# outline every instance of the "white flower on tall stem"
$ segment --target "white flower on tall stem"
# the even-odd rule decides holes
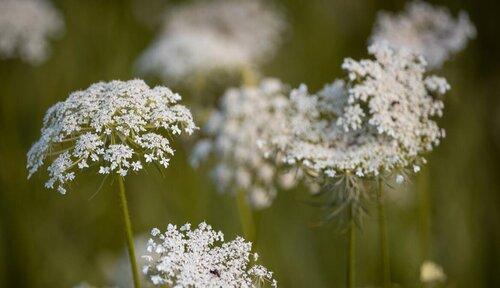
[[[338,80],[315,95],[310,95],[305,86],[293,91],[290,96],[289,127],[280,131],[283,132],[267,140],[272,143],[290,164],[299,163],[313,174],[331,177],[346,175],[355,175],[359,177],[374,177],[407,168],[417,171],[423,160],[422,155],[432,150],[444,136],[444,132],[433,119],[442,115],[444,105],[440,98],[450,87],[444,78],[433,76],[425,76],[425,60],[405,49],[394,49],[384,43],[378,43],[369,47],[369,52],[376,59],[356,61],[349,58],[345,60],[342,66],[349,76],[346,80]]]
[[[402,47],[424,56],[430,68],[438,68],[454,54],[464,49],[468,41],[476,36],[476,30],[474,26],[471,22],[467,13],[462,10],[455,20],[446,7],[437,7],[422,1],[417,0],[408,3],[404,12],[397,14],[393,14],[384,12],[379,13],[370,39],[371,43],[386,41],[395,47]]]
[[[167,285],[171,287],[200,287],[243,287],[247,288],[256,287],[264,287],[268,284],[273,287],[277,287],[277,282],[273,278],[273,273],[263,266],[254,264],[258,257],[256,253],[251,252],[252,244],[240,237],[228,242],[224,242],[224,236],[222,232],[213,231],[212,227],[203,222],[193,231],[190,224],[186,224],[178,228],[174,225],[168,224],[166,232],[162,233],[155,227],[151,232],[152,238],[148,241],[147,249],[148,253],[143,256],[148,263],[143,269],[143,273],[148,275],[153,285]]]
[[[387,177],[395,174],[396,182],[402,182],[410,169],[418,173],[421,164],[426,163],[423,155],[437,146],[445,135],[444,130],[438,126],[434,119],[442,116],[444,106],[440,98],[450,87],[444,78],[433,76],[426,76],[426,63],[423,58],[404,48],[395,48],[386,42],[377,42],[369,47],[368,52],[375,58],[358,61],[349,58],[344,61],[342,68],[348,73],[346,79],[336,81],[315,95],[309,93],[305,84],[291,92],[287,115],[289,115],[288,125],[277,134],[266,140],[268,146],[275,149],[275,155],[282,157],[288,164],[298,165],[310,174],[326,181],[327,202],[333,208],[327,218],[332,219],[344,211],[348,222],[349,245],[348,268],[348,287],[355,287],[355,257],[356,221],[364,210],[363,201],[367,184],[371,184],[368,180],[375,180],[377,188],[374,189],[377,198],[384,287],[391,287],[391,282],[383,190],[383,185]]]
[[[133,279],[135,288],[140,288],[140,280],[134,248],[132,226],[130,219],[125,189],[124,177],[131,171],[143,170],[143,164],[150,163],[166,168],[174,151],[167,137],[186,133],[191,134],[196,128],[189,110],[184,106],[179,104],[181,96],[162,86],[151,88],[141,80],[99,82],[82,91],[73,92],[68,99],[51,107],[45,116],[40,140],[34,144],[28,153],[27,169],[30,177],[49,159],[56,157],[48,167],[49,179],[44,185],[48,188],[56,188],[60,193],[65,194],[67,183],[75,179],[77,172],[98,165],[100,174],[115,174],[119,189],[119,195]]]
[[[48,167],[49,179],[44,185],[48,188],[54,188],[65,195],[67,183],[75,179],[77,172],[95,165],[99,167],[98,173],[103,174],[113,173],[125,176],[131,171],[141,171],[145,163],[153,163],[166,168],[174,151],[167,137],[185,132],[191,134],[196,128],[189,110],[179,103],[181,96],[164,87],[151,88],[141,80],[115,81],[97,83],[82,91],[73,92],[66,101],[58,103],[49,109],[45,117],[40,140],[34,144],[28,153],[29,178],[49,159],[55,158]]]
[[[263,145],[263,140],[271,137],[286,126],[287,119],[284,110],[287,104],[288,87],[278,80],[269,78],[261,81],[259,86],[251,86],[229,89],[221,100],[221,108],[213,113],[205,127],[205,132],[209,137],[200,141],[195,147],[191,159],[192,164],[196,166],[212,152],[218,161],[212,173],[218,188],[222,191],[228,190],[234,193],[246,192],[247,198],[254,208],[264,208],[270,206],[276,195],[278,184],[287,189],[295,185],[295,178],[289,174],[295,172],[283,172],[271,162],[266,159],[266,149]]]
[[[138,61],[139,71],[157,74],[166,80],[175,81],[184,81],[195,75],[199,75],[215,70],[234,70],[239,71],[243,67],[254,66],[266,60],[273,55],[279,44],[286,25],[281,15],[262,1],[258,0],[251,1],[239,0],[225,0],[205,1],[199,0],[191,3],[174,7],[170,7],[166,16],[164,26],[160,34],[150,47],[144,52]]]
[[[64,31],[64,23],[62,17],[59,12],[55,9],[51,3],[45,0],[0,0],[0,58],[13,58],[18,57],[31,64],[38,64],[42,62],[47,58],[49,51],[48,43],[49,39],[58,37]]]

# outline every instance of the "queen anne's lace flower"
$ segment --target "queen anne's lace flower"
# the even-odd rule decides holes
[[[310,95],[304,85],[291,93],[289,108],[289,125],[274,137],[270,137],[267,142],[270,147],[275,147],[284,154],[286,161],[291,164],[299,163],[315,175],[324,175],[330,177],[345,175],[356,175],[360,177],[377,176],[382,173],[390,173],[395,170],[410,167],[416,172],[423,161],[422,154],[433,149],[444,136],[444,132],[431,118],[442,116],[443,104],[438,97],[450,88],[445,79],[434,76],[425,77],[425,60],[404,49],[394,49],[385,44],[378,43],[369,47],[369,51],[376,59],[356,61],[352,59],[346,59],[342,67],[348,74],[348,80],[338,80],[315,95]]]
[[[379,13],[371,38],[372,43],[383,41],[387,41],[392,45],[396,47],[403,47],[411,50],[418,54],[423,55],[431,68],[439,67],[452,55],[464,49],[469,39],[474,38],[476,34],[476,30],[474,26],[471,22],[467,13],[463,11],[459,13],[458,19],[454,19],[448,10],[443,7],[436,7],[422,1],[417,0],[407,4],[405,12],[395,15],[385,12]]]
[[[174,152],[166,135],[176,135],[186,132],[190,135],[196,127],[189,110],[180,104],[181,96],[164,87],[159,86],[152,89],[141,80],[101,82],[91,86],[86,90],[73,92],[66,101],[58,103],[49,109],[44,119],[40,140],[34,144],[28,153],[28,167],[30,177],[42,166],[47,158],[57,156],[48,168],[49,178],[45,185],[48,188],[56,188],[61,194],[66,192],[65,184],[73,180],[76,171],[86,169],[92,164],[99,165],[99,174],[116,173],[125,177],[130,170],[139,172],[143,167],[143,162],[153,162],[167,168],[170,158]]]
[[[259,86],[253,87],[246,87],[229,89],[222,98],[222,106],[220,110],[213,112],[205,128],[206,133],[212,138],[200,141],[194,150],[191,162],[196,165],[211,152],[215,153],[218,161],[213,173],[219,189],[247,193],[249,202],[256,208],[264,208],[270,205],[276,194],[276,185],[278,181],[282,186],[290,188],[294,183],[294,177],[287,176],[288,172],[284,173],[266,159],[261,147],[263,139],[270,138],[285,126],[287,119],[283,110],[287,104],[287,94],[289,90],[284,84],[275,79],[263,79]]]
[[[143,274],[147,274],[154,285],[167,285],[178,288],[187,287],[203,288],[234,287],[248,288],[253,287],[263,287],[267,284],[277,288],[277,283],[272,277],[272,272],[260,265],[253,265],[259,256],[251,252],[252,244],[239,237],[229,242],[224,242],[224,234],[215,231],[205,223],[200,223],[197,229],[191,230],[190,224],[186,224],[179,228],[173,225],[169,224],[165,233],[161,233],[159,229],[154,228],[150,234],[154,237],[149,240],[147,248],[148,254],[143,256],[149,263],[143,267]]]
[[[248,1],[244,0],[226,0],[204,1],[200,0],[189,4],[169,8],[163,30],[157,39],[138,61],[140,71],[157,73],[165,79],[178,81],[215,69],[232,70],[245,66],[257,64],[265,60],[273,54],[279,43],[280,37],[285,27],[285,23],[279,14],[259,0]]]
[[[0,58],[10,58],[19,57],[28,62],[36,65],[46,59],[48,52],[48,38],[53,38],[61,33],[64,28],[64,23],[60,14],[48,1],[42,0],[0,0]]]

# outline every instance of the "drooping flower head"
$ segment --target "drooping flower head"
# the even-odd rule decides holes
[[[50,2],[43,0],[0,0],[0,58],[13,58],[18,57],[32,64],[37,64],[45,60],[49,51],[48,40],[61,34],[64,27],[64,23],[62,18],[58,11],[52,6]]]
[[[416,0],[407,4],[405,11],[399,14],[393,14],[385,12],[381,12],[378,16],[371,38],[371,42],[387,41],[392,45],[396,47],[403,47],[411,50],[418,54],[423,55],[428,63],[430,68],[438,68],[454,54],[464,49],[468,41],[476,36],[476,29],[471,22],[467,13],[463,11],[460,12],[456,20],[446,7],[437,7],[422,1]]]
[[[299,163],[314,174],[329,177],[348,175],[355,175],[359,177],[374,177],[409,167],[417,172],[423,159],[421,155],[432,150],[444,136],[444,132],[433,119],[442,115],[443,104],[439,97],[450,88],[445,79],[434,76],[425,76],[425,60],[405,49],[395,49],[383,43],[378,43],[369,47],[369,54],[373,55],[374,59],[357,61],[347,58],[341,67],[349,74],[346,80],[338,80],[315,95],[310,95],[305,86],[293,91],[290,96],[289,127],[268,141],[284,153],[286,161],[291,164]]]
[[[253,66],[264,61],[273,55],[280,41],[285,25],[283,18],[278,12],[259,0],[223,0],[207,1],[199,0],[188,4],[169,8],[164,25],[163,30],[152,45],[148,48],[140,58],[138,64],[141,71],[155,73],[165,79],[175,81],[183,81],[191,77],[217,69],[226,70],[241,69],[242,66]]]
[[[199,142],[195,148],[192,157],[192,165],[197,166],[211,151],[218,161],[213,171],[213,176],[220,190],[228,190],[234,193],[241,192],[247,193],[248,200],[254,208],[264,208],[269,206],[276,195],[277,183],[286,188],[292,187],[295,181],[294,172],[283,172],[266,159],[260,146],[263,139],[271,137],[285,126],[287,119],[282,111],[287,105],[287,94],[289,90],[287,86],[278,80],[269,78],[261,81],[259,86],[247,86],[229,89],[222,98],[222,104],[220,109],[213,112],[205,128],[208,138]]]
[[[91,85],[88,89],[71,93],[68,99],[53,106],[46,113],[39,141],[34,144],[28,153],[27,169],[30,177],[49,159],[55,158],[48,167],[49,179],[44,185],[48,188],[55,188],[62,194],[66,193],[66,184],[74,179],[78,170],[83,170],[94,165],[98,166],[100,174],[116,173],[124,177],[131,171],[140,171],[145,163],[153,163],[166,168],[174,151],[166,136],[179,135],[183,132],[191,134],[196,127],[189,110],[179,103],[181,96],[162,86],[151,88],[141,80],[123,81],[101,82]]]
[[[154,237],[149,240],[147,248],[149,253],[143,257],[149,262],[143,269],[144,274],[147,274],[154,285],[162,285],[166,284],[170,287],[193,287],[197,288],[206,287],[241,287],[245,288],[256,287],[264,287],[268,284],[273,287],[277,287],[277,283],[272,277],[272,272],[260,265],[256,265],[252,262],[257,261],[258,255],[251,252],[252,244],[239,237],[232,241],[225,243],[223,233],[212,230],[212,227],[203,222],[193,231],[190,224],[186,224],[179,228],[173,225],[169,224],[166,232],[162,233],[155,227],[150,234]]]

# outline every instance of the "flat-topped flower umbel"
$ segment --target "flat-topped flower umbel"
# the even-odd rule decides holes
[[[191,160],[194,167],[212,151],[217,161],[212,173],[218,188],[222,191],[241,192],[245,194],[247,199],[254,208],[260,209],[269,207],[277,194],[277,187],[289,188],[295,185],[293,172],[281,171],[272,162],[267,160],[259,144],[262,139],[267,139],[277,134],[286,124],[287,118],[283,110],[286,106],[289,87],[277,79],[267,78],[261,81],[258,86],[247,86],[229,89],[221,99],[221,108],[213,112],[204,130],[209,137],[199,142],[195,147]]]
[[[423,56],[428,63],[430,68],[438,68],[454,54],[464,49],[468,41],[476,36],[476,30],[465,11],[461,11],[456,19],[453,17],[448,9],[444,7],[435,6],[419,0],[407,3],[404,13],[392,14],[383,12],[378,15],[371,38],[372,43],[383,41],[389,42],[392,46],[405,48]]]
[[[162,86],[151,88],[141,80],[103,82],[94,84],[85,90],[73,92],[66,101],[60,102],[49,109],[44,119],[40,140],[34,144],[28,153],[29,178],[49,159],[56,157],[48,167],[49,179],[44,186],[48,188],[55,188],[62,194],[66,193],[66,184],[74,179],[78,170],[83,170],[94,164],[99,166],[99,174],[117,173],[121,176],[126,176],[128,172],[141,170],[144,163],[155,163],[166,168],[174,152],[166,135],[178,135],[184,132],[191,134],[196,127],[190,112],[185,106],[179,104],[181,96]]]
[[[346,80],[337,80],[316,95],[310,95],[304,85],[291,93],[289,129],[282,129],[283,135],[275,135],[270,141],[283,152],[286,160],[291,164],[298,163],[315,174],[323,174],[328,177],[351,175],[373,177],[409,167],[418,171],[423,154],[432,150],[444,136],[444,132],[432,118],[441,117],[444,106],[439,96],[445,93],[450,87],[444,78],[425,75],[425,60],[406,49],[394,49],[383,43],[378,43],[369,47],[369,52],[375,59],[357,61],[347,58],[341,67],[349,74]]]
[[[171,287],[181,288],[185,287],[204,288],[232,287],[251,288],[264,287],[268,284],[273,287],[277,287],[277,282],[272,277],[273,273],[262,266],[253,264],[259,256],[255,253],[251,253],[252,244],[239,237],[229,242],[224,242],[224,233],[212,230],[212,227],[203,222],[193,231],[189,222],[178,229],[175,225],[169,224],[165,233],[161,233],[159,229],[154,228],[151,233],[153,238],[149,240],[147,248],[148,254],[143,256],[149,263],[142,269],[154,285],[167,285]]]
[[[162,32],[148,49],[144,53],[138,61],[139,70],[149,73],[155,73],[164,79],[172,81],[185,81],[191,77],[216,70],[231,71],[240,70],[242,66],[253,66],[267,60],[273,55],[280,43],[286,25],[281,14],[270,6],[265,1],[227,0],[206,1],[201,0],[169,8]]]
[[[49,53],[48,40],[59,36],[64,29],[64,22],[59,12],[55,9],[51,3],[45,0],[0,0],[0,58],[13,58],[18,57],[31,64],[38,64],[44,61]]]

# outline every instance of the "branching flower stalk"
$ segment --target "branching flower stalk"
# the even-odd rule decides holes
[[[204,129],[206,138],[197,143],[191,157],[191,163],[196,167],[203,161],[207,161],[208,156],[216,156],[212,158],[216,161],[212,174],[218,189],[223,192],[230,192],[237,199],[242,225],[245,231],[255,231],[255,228],[247,228],[251,223],[255,223],[251,216],[253,214],[252,210],[263,209],[270,206],[278,191],[278,186],[286,189],[293,187],[296,182],[296,173],[288,169],[282,170],[282,161],[271,161],[265,157],[262,148],[262,140],[276,134],[286,123],[285,113],[279,113],[286,105],[289,88],[279,80],[267,78],[262,80],[257,84],[252,83],[256,77],[245,77],[242,87],[228,89],[222,98],[220,108],[213,112]],[[253,70],[247,70],[243,75],[255,75],[248,72]],[[251,235],[244,235],[253,240]]]
[[[161,32],[149,48],[142,54],[137,63],[140,72],[156,74],[165,80],[184,83],[191,81],[194,74],[197,88],[207,80],[208,75],[222,72],[239,73],[243,81],[242,94],[258,92],[258,76],[254,68],[272,58],[280,44],[287,25],[281,12],[264,1],[227,0],[204,1],[200,0],[186,4],[169,7]],[[236,197],[239,214],[249,219],[241,219],[243,227],[252,223],[247,202],[251,202],[253,207],[264,207],[269,205],[276,192],[263,189],[258,184],[252,187],[248,184],[231,187]],[[229,146],[224,141],[231,143],[236,147],[217,147],[218,152],[226,155],[234,152],[235,155],[250,147],[256,153],[258,139],[252,139],[256,129],[251,127],[246,137],[243,132],[239,135],[245,138],[238,141],[252,141],[246,143],[236,143],[237,139],[228,139],[224,136],[219,137],[212,143],[202,140],[195,148],[194,162],[199,163],[199,154],[205,154],[215,146]],[[227,177],[223,180],[219,179],[222,184],[220,190],[225,190],[230,182],[228,174],[234,173],[242,181],[247,181],[249,172],[247,168],[236,165],[217,165],[216,177]],[[213,136],[235,125],[234,121],[228,120],[220,121],[215,118],[224,118],[223,113],[214,112],[207,126],[215,126],[214,133],[208,132]],[[272,170],[269,165],[265,165],[262,169],[264,182],[270,182]],[[236,89],[230,89],[224,98],[234,98]],[[251,166],[257,167],[261,163],[258,159]],[[242,162],[249,159],[240,159],[235,162]],[[227,171],[230,166],[236,170]],[[249,232],[256,229],[245,228]],[[241,190],[247,191],[241,196]],[[251,121],[242,121],[247,124]],[[247,100],[249,106],[253,105]],[[239,144],[244,147],[239,149]],[[233,149],[238,151],[227,151]]]
[[[477,32],[466,11],[460,11],[455,18],[446,7],[436,6],[419,0],[415,0],[407,3],[404,10],[397,13],[391,13],[384,11],[379,12],[370,39],[371,43],[385,41],[394,47],[403,47],[423,56],[426,60],[430,69],[439,68],[456,54],[465,48],[470,40],[476,37]],[[418,194],[419,216],[419,227],[421,250],[421,262],[429,258],[430,236],[430,195],[429,172],[424,168],[416,181],[416,189]]]
[[[242,231],[245,238],[254,243],[256,243],[257,239],[257,232],[253,209],[251,208],[246,197],[246,193],[243,191],[238,191],[235,199],[238,212],[238,216],[239,218]]]
[[[252,208],[249,204],[246,198],[246,192],[241,190],[236,192],[237,194],[235,198],[239,217],[240,223],[244,237],[251,242],[256,243],[257,241],[257,231],[255,219],[254,212]],[[258,78],[257,74],[253,68],[248,65],[242,65],[241,68],[242,85],[248,87],[255,87],[258,82]]]
[[[119,188],[119,193],[120,203],[122,211],[123,220],[127,244],[128,253],[132,271],[134,287],[141,287],[140,279],[135,250],[132,226],[130,218],[130,214],[128,209],[128,205],[126,195],[125,186],[123,177],[118,175],[116,176]]]
[[[44,187],[54,189],[63,194],[67,193],[67,186],[75,179],[78,172],[95,167],[98,173],[106,177],[112,173],[116,176],[126,238],[135,287],[140,287],[140,281],[135,258],[132,229],[123,179],[128,173],[142,170],[147,163],[167,168],[174,151],[166,137],[183,133],[191,134],[196,128],[189,110],[184,106],[179,104],[181,96],[164,87],[151,88],[141,80],[115,81],[97,83],[82,91],[73,92],[67,100],[58,103],[49,109],[44,119],[39,141],[34,144],[27,155],[28,160],[27,167],[30,177],[42,167],[48,159],[53,162],[47,168],[49,178]]]
[[[426,75],[426,62],[422,57],[407,49],[394,47],[385,42],[378,42],[367,49],[374,59],[355,60],[348,58],[344,60],[342,67],[347,73],[347,78],[335,81],[315,94],[310,94],[305,84],[291,92],[286,107],[282,109],[287,116],[287,124],[264,141],[265,152],[290,165],[297,166],[308,175],[326,187],[330,194],[329,205],[332,209],[327,218],[331,220],[347,214],[350,228],[352,218],[357,219],[364,211],[363,199],[378,199],[380,218],[384,264],[383,275],[385,286],[390,285],[390,273],[387,247],[385,213],[380,189],[364,189],[368,184],[376,182],[381,185],[386,181],[402,183],[410,172],[417,172],[426,161],[423,156],[437,146],[445,135],[444,130],[439,127],[433,118],[442,117],[444,105],[440,98],[450,87],[444,78]],[[352,267],[350,260],[348,267]]]
[[[385,205],[384,200],[385,202],[383,183],[384,183],[380,177],[377,181],[377,200],[378,214],[378,218],[380,249],[380,253],[382,265],[382,282],[384,288],[391,288],[391,283],[390,260],[389,249],[386,214]]]
[[[254,68],[248,65],[244,65],[241,67],[241,71],[242,83],[244,86],[254,86],[258,85],[259,82],[258,75],[254,69]]]
[[[355,221],[355,216],[354,205],[352,203],[348,209],[349,216],[348,214],[349,221],[348,234],[348,257],[347,287],[350,288],[355,288],[356,286],[356,231],[357,229]]]
[[[417,178],[417,182],[416,184],[418,200],[419,218],[419,224],[421,257],[421,261],[424,261],[430,257],[430,246],[431,218],[430,207],[431,203],[430,196],[430,182],[429,167],[423,169]]]

